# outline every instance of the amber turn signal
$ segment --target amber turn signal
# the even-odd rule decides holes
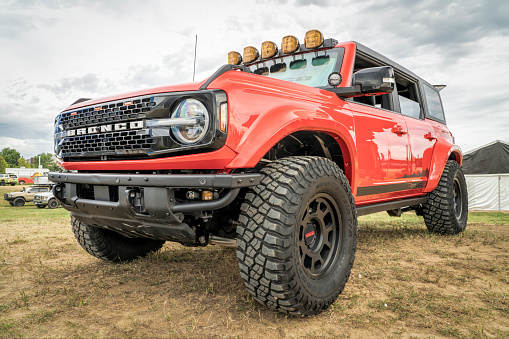
[[[255,61],[259,58],[259,54],[258,50],[255,47],[251,46],[247,46],[249,47],[245,47],[243,51],[243,55],[244,63],[249,63]]]
[[[324,40],[323,35],[320,31],[316,30],[311,30],[305,33],[305,46],[307,49],[311,49],[320,47],[323,44]]]
[[[299,48],[299,43],[298,39],[294,36],[290,35],[286,35],[288,36],[283,37],[281,47],[283,53],[286,54],[297,52]]]
[[[239,52],[234,51],[232,51],[228,53],[228,64],[235,65],[239,65],[242,61],[242,57]]]
[[[225,133],[226,133],[227,128],[228,112],[227,107],[227,103],[221,103],[220,108],[220,130]]]
[[[276,44],[274,42],[270,41],[266,41],[262,43],[261,49],[262,59],[265,59],[270,58],[274,56],[278,53],[278,48]]]

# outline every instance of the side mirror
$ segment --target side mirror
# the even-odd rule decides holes
[[[360,86],[360,89],[363,95],[380,95],[390,93],[392,93],[395,87],[395,79],[393,67],[387,66],[378,67],[363,69],[358,71],[353,74],[352,79],[352,86]]]

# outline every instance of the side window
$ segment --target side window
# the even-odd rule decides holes
[[[430,117],[437,119],[441,121],[445,121],[445,118],[441,101],[439,93],[436,90],[425,84],[424,89],[428,110]]]
[[[401,114],[410,117],[418,119],[422,118],[421,117],[421,106],[419,103],[419,98],[416,83],[400,78],[396,75],[396,81],[398,96],[399,101],[400,105]]]

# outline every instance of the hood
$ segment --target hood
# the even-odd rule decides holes
[[[91,105],[100,104],[106,102],[125,99],[133,97],[154,94],[175,92],[196,91],[204,84],[207,79],[206,79],[201,82],[189,83],[174,85],[169,85],[161,86],[139,90],[100,98],[83,101],[72,105],[68,107],[63,111],[65,111]]]

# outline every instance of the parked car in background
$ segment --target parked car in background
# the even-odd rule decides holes
[[[4,185],[9,184],[13,186],[18,182],[17,176],[15,174],[9,173],[3,173],[5,174],[0,174],[0,185],[2,186],[6,186]]]
[[[4,193],[4,200],[8,201],[11,206],[19,207],[24,206],[26,202],[30,202],[34,200],[34,196],[38,193],[49,192],[51,191],[51,185],[35,185],[26,189],[24,188],[19,192]]]
[[[33,202],[37,207],[38,208],[45,208],[47,205],[49,209],[53,209],[58,207],[61,205],[60,204],[56,199],[51,191],[49,192],[39,193],[34,196]]]
[[[34,184],[34,182],[32,178],[30,177],[21,177],[19,178],[18,179],[18,183],[21,185],[30,184]]]

